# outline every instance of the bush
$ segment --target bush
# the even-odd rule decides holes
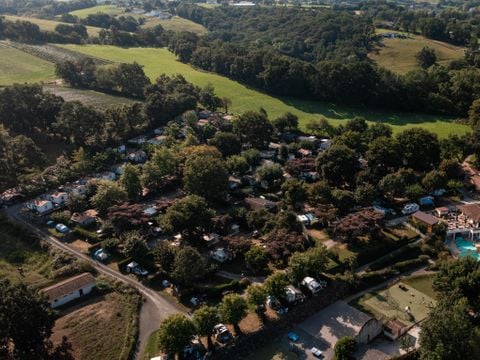
[[[95,243],[99,242],[99,239],[96,233],[85,229],[78,226],[76,226],[73,230],[73,232],[77,235],[86,239],[90,242]]]
[[[67,210],[63,210],[65,211],[59,211],[53,212],[50,216],[50,218],[54,221],[58,223],[62,223],[68,225],[70,224],[71,212]]]
[[[338,340],[334,347],[335,359],[338,360],[350,360],[352,357],[353,353],[356,349],[357,343],[355,339],[351,337],[345,336]]]

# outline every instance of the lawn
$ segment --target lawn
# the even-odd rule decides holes
[[[119,96],[110,95],[92,90],[78,89],[68,87],[64,86],[52,85],[47,85],[43,87],[44,91],[49,92],[61,97],[67,101],[79,101],[84,104],[96,107],[102,109],[113,106],[121,104],[127,104],[134,103],[134,101],[130,99]]]
[[[404,283],[420,291],[428,296],[433,299],[436,299],[436,294],[433,288],[433,284],[435,276],[434,274],[426,274],[422,275],[414,276],[403,280]]]
[[[332,124],[338,125],[355,116],[362,116],[371,122],[384,122],[390,124],[395,132],[412,127],[423,127],[436,133],[443,138],[451,133],[464,134],[471,130],[468,126],[455,123],[450,119],[445,117],[421,114],[398,113],[377,110],[356,108],[335,105],[330,103],[310,101],[288,98],[278,98],[266,94],[219,75],[197,70],[188,65],[177,61],[176,56],[165,49],[145,48],[121,48],[112,46],[90,45],[64,45],[65,48],[93,56],[117,62],[131,62],[135,61],[143,65],[146,73],[153,80],[162,73],[171,74],[181,73],[189,81],[199,86],[204,86],[209,83],[213,85],[219,95],[229,97],[232,101],[231,111],[235,113],[241,113],[248,110],[256,110],[263,107],[272,119],[288,111],[297,115],[300,120],[300,125],[304,127],[306,123],[310,120],[323,116],[330,120]]]
[[[0,44],[0,85],[10,85],[14,83],[32,83],[46,81],[54,80],[54,68],[53,64],[19,50]]]
[[[437,302],[425,293],[410,285],[405,282],[399,282],[386,289],[367,294],[357,299],[353,300],[351,304],[360,310],[369,313],[374,316],[388,319],[397,318],[406,324],[411,325],[426,318],[430,310]],[[414,318],[409,317],[405,311],[408,305]],[[407,290],[402,290],[399,285],[401,285]]]
[[[404,74],[411,70],[420,68],[417,64],[415,56],[422,48],[426,46],[435,50],[437,57],[437,62],[442,65],[447,65],[453,60],[462,58],[464,54],[464,48],[425,38],[421,36],[413,35],[409,35],[408,39],[382,39],[381,44],[375,51],[369,54],[369,57],[379,65],[399,74]]]
[[[57,25],[61,24],[72,25],[69,24],[52,20],[41,19],[32,17],[20,16],[7,15],[3,15],[7,20],[14,21],[28,21],[39,26],[41,30],[48,31],[54,31]],[[93,35],[97,35],[101,29],[96,27],[87,26],[88,34],[92,36]]]
[[[75,359],[92,360],[114,359],[121,360],[131,359],[130,353],[135,343],[135,335],[138,324],[138,304],[139,298],[135,296],[113,291],[104,295],[98,295],[66,309],[56,321],[52,338],[53,343],[59,342],[62,336],[67,336],[72,345]]]
[[[114,5],[99,5],[97,6],[91,7],[73,11],[70,14],[78,17],[82,19],[82,18],[86,18],[88,15],[92,14],[101,13],[105,13],[113,16],[124,13],[124,9],[116,6]]]
[[[187,19],[182,18],[177,16],[175,16],[168,20],[164,20],[156,18],[152,18],[144,17],[146,21],[145,25],[141,26],[144,28],[150,28],[159,25],[161,25],[164,29],[174,31],[187,31],[195,33],[201,35],[206,33],[207,29],[201,25]]]

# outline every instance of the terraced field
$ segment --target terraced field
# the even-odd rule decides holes
[[[362,116],[371,122],[384,122],[391,125],[395,132],[412,127],[423,127],[436,133],[441,137],[447,137],[450,133],[463,134],[469,132],[470,128],[465,125],[454,123],[452,119],[445,117],[421,114],[405,113],[398,113],[369,109],[362,109],[336,105],[329,103],[302,100],[290,98],[282,98],[274,97],[219,75],[195,69],[187,64],[180,63],[174,55],[166,49],[146,48],[123,48],[111,46],[91,45],[64,45],[65,48],[92,56],[116,62],[131,62],[135,61],[143,65],[146,73],[153,80],[162,73],[171,74],[181,73],[189,81],[199,86],[204,86],[209,83],[213,85],[219,95],[229,97],[232,101],[231,110],[236,113],[263,108],[267,111],[270,117],[274,118],[288,111],[292,112],[299,117],[301,126],[305,126],[309,120],[323,116],[330,120],[332,124],[337,125],[355,116]]]

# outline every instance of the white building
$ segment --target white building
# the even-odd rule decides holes
[[[68,194],[67,193],[62,191],[62,192],[57,191],[55,192],[47,193],[41,196],[44,200],[50,201],[54,204],[59,205],[63,205],[67,202],[68,198]]]
[[[36,199],[34,200],[26,203],[26,207],[31,210],[38,212],[40,214],[44,214],[52,210],[53,208],[53,204],[51,201],[47,200]]]
[[[90,293],[95,286],[95,279],[91,273],[87,272],[70,278],[49,287],[42,289],[41,291],[47,298],[52,308],[58,307]]]

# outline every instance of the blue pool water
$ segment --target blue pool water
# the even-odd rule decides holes
[[[460,256],[462,257],[469,256],[474,258],[478,261],[480,261],[480,254],[478,253],[476,248],[471,241],[467,241],[462,237],[457,237],[455,240],[456,245],[460,252]]]

